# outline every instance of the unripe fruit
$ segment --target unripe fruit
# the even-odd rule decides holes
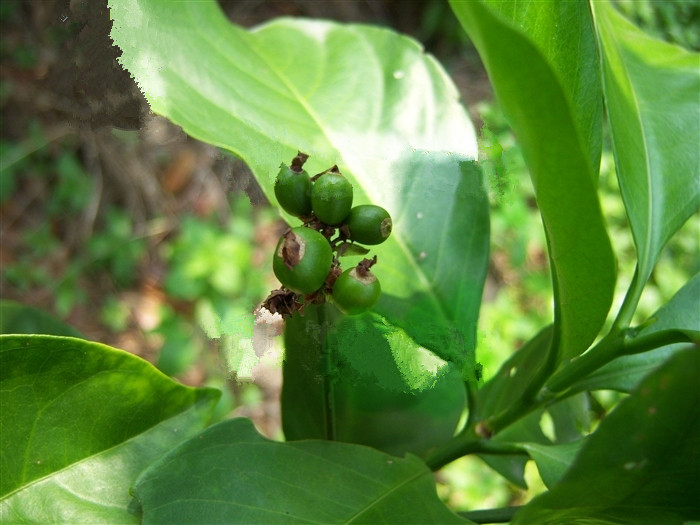
[[[355,267],[344,272],[338,277],[333,286],[332,293],[333,300],[340,310],[349,315],[355,315],[364,312],[376,304],[381,294],[381,286],[376,276],[367,269],[363,269],[360,267]]]
[[[332,251],[328,240],[318,232],[306,227],[297,227],[282,236],[277,246],[273,259],[273,270],[276,276],[285,287],[294,292],[305,295],[313,293],[322,287],[330,270],[332,263]]]
[[[319,177],[313,185],[311,196],[312,209],[319,220],[324,223],[330,225],[338,225],[346,218],[352,206],[353,194],[352,184],[340,173],[332,169]]]
[[[296,171],[292,168],[282,163],[274,187],[275,195],[281,207],[287,212],[295,217],[310,216],[312,211],[311,200],[311,193],[313,185],[308,174],[305,170]]]
[[[389,214],[384,208],[374,205],[361,205],[352,208],[348,216],[345,221],[350,235],[350,239],[361,244],[372,245],[376,245],[386,241],[392,230],[392,220]]]

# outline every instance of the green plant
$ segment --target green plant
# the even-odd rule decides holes
[[[480,54],[509,125],[517,136],[543,227],[552,294],[551,316],[484,382],[475,359],[477,321],[488,261],[490,204],[474,131],[444,70],[413,41],[382,28],[283,18],[247,32],[225,20],[215,2],[111,1],[114,41],[124,51],[120,61],[138,81],[154,111],[172,119],[190,134],[233,151],[246,161],[269,197],[279,160],[307,150],[314,171],[335,161],[353,188],[355,204],[382,203],[396,220],[393,233],[382,245],[382,264],[373,269],[382,283],[382,296],[370,311],[348,317],[326,302],[293,313],[286,321],[281,412],[286,442],[265,441],[245,419],[226,420],[203,430],[217,394],[210,390],[181,388],[133,356],[75,338],[3,335],[0,368],[3,435],[0,516],[9,521],[83,517],[87,521],[251,523],[288,522],[481,523],[680,523],[700,519],[698,455],[700,424],[697,401],[700,275],[694,275],[639,324],[633,319],[665,245],[700,206],[697,147],[700,131],[698,55],[648,37],[605,2],[526,2],[454,1],[450,4]],[[464,456],[478,457],[511,483],[524,486],[526,462],[533,460],[548,490],[521,507],[454,513],[437,498],[432,472]],[[637,260],[620,304],[608,319],[617,281],[615,258],[598,193],[605,104],[619,189]],[[487,138],[493,164],[490,182],[507,173],[508,144],[499,152],[496,132]],[[78,498],[97,478],[104,484],[97,496]],[[506,183],[492,186],[492,197],[514,190]]]

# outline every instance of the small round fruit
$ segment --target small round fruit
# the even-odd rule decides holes
[[[332,251],[328,240],[318,232],[306,227],[297,227],[282,236],[275,251],[273,259],[273,271],[281,283],[288,289],[294,292],[305,295],[313,293],[322,287],[331,268],[332,260]]]
[[[274,187],[275,195],[281,207],[290,214],[296,217],[307,216],[311,216],[311,192],[313,184],[308,174],[305,170],[297,171],[287,165],[282,164],[276,179]]]
[[[350,235],[350,239],[361,244],[372,245],[376,245],[385,241],[389,236],[392,230],[392,220],[389,214],[384,208],[374,205],[361,205],[352,208],[348,216],[345,221]]]
[[[353,194],[353,188],[351,183],[340,173],[335,171],[328,171],[319,177],[313,185],[311,196],[312,209],[320,221],[329,225],[338,225],[346,218],[352,206]]]
[[[349,315],[355,315],[364,312],[376,304],[381,294],[381,286],[376,276],[369,271],[355,267],[344,272],[338,277],[333,286],[332,293],[333,300],[340,310]]]

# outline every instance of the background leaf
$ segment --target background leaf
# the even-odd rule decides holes
[[[381,317],[370,314],[349,317],[341,315],[331,304],[307,308],[303,318],[297,315],[288,320],[285,329],[285,355],[282,397],[282,423],[287,440],[327,438],[327,417],[332,417],[336,440],[368,445],[394,455],[403,456],[407,451],[421,456],[432,447],[445,443],[453,436],[465,406],[465,391],[461,376],[454,367],[422,349],[401,330],[383,322]],[[332,414],[325,411],[327,390],[332,388]]]
[[[646,378],[629,398],[623,400],[611,414],[607,416],[582,447],[574,463],[559,483],[547,493],[536,498],[516,515],[513,524],[560,524],[586,521],[604,524],[634,523],[639,524],[677,523],[700,518],[700,505],[696,492],[700,484],[700,453],[697,445],[700,440],[700,387],[697,381],[697,372],[700,368],[700,352],[690,348],[678,354]]]
[[[380,263],[374,267],[385,292],[376,310],[440,356],[460,362],[474,348],[476,323],[488,258],[488,203],[478,167],[471,161],[478,155],[475,133],[465,111],[458,101],[458,92],[441,67],[415,41],[376,27],[296,19],[277,20],[249,32],[227,22],[215,1],[181,2],[130,0],[110,0],[114,40],[123,52],[119,62],[133,75],[155,112],[167,117],[196,138],[234,152],[248,164],[272,203],[273,184],[280,162],[289,162],[299,149],[312,156],[306,166],[312,174],[337,164],[354,185],[356,204],[373,203],[387,208],[395,222],[392,236],[376,250]]]
[[[615,262],[598,201],[596,186],[599,165],[602,107],[595,41],[587,5],[581,2],[533,1],[474,1],[452,0],[450,4],[479,52],[499,101],[517,136],[530,171],[547,238],[554,285],[554,342],[559,341],[560,357],[571,358],[584,351],[597,335],[604,322],[612,299],[615,280]]]
[[[544,328],[535,336],[528,341],[502,364],[497,373],[478,390],[475,403],[476,420],[483,420],[507,409],[522,397],[524,391],[531,382],[533,378],[544,364],[554,328],[550,325]]]
[[[136,523],[138,518],[129,507],[132,501],[128,491],[135,478],[148,464],[203,427],[212,412],[220,393],[211,389],[194,389],[177,384],[136,356],[102,345],[73,338],[50,336],[7,336],[0,336],[0,471],[0,519],[4,522],[48,522],[93,523],[97,522]]]
[[[261,437],[248,419],[232,419],[213,426],[173,451],[146,471],[134,485],[134,493],[142,504],[144,523],[341,523],[472,523],[456,516],[438,499],[432,474],[417,457],[396,458],[366,447],[327,441],[273,442]]]
[[[547,411],[551,417],[553,425],[554,437],[554,441],[558,444],[564,444],[576,441],[589,433],[591,423],[590,418],[590,405],[586,393],[579,393],[547,407]]]
[[[537,443],[543,445],[551,445],[551,441],[543,433],[540,424],[543,411],[539,409],[518,420],[491,439],[492,442],[518,444],[525,443]],[[519,455],[506,455],[478,454],[494,470],[519,487],[526,489],[527,485],[524,475],[525,466],[529,458],[524,452]]]
[[[43,311],[11,300],[0,300],[0,334],[36,334],[59,335],[83,338],[83,336],[76,329]]]
[[[668,240],[700,206],[700,157],[697,152],[700,138],[700,54],[692,53],[674,45],[652,38],[618,13],[608,1],[590,2],[597,30],[603,70],[603,86],[613,142],[618,179],[637,249],[638,261],[637,285],[639,293],[649,278],[661,250]]]
[[[585,440],[580,440],[556,445],[545,445],[537,443],[523,443],[522,446],[530,455],[537,465],[539,473],[546,486],[550,488],[558,482],[572,464],[577,454]]]

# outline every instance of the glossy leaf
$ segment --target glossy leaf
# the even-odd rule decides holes
[[[700,396],[697,373],[700,368],[700,352],[693,348],[679,353],[643,380],[636,390],[602,421],[597,430],[586,440],[571,467],[557,485],[548,492],[535,499],[515,515],[514,525],[536,523],[544,525],[583,522],[606,524],[633,523],[642,525],[679,523],[700,518],[700,500],[696,497],[700,483],[700,454],[697,446],[700,441],[700,406],[697,401]]]
[[[648,374],[659,366],[674,354],[683,349],[688,347],[688,344],[680,343],[662,347],[657,349],[642,353],[620,357],[581,380],[572,386],[572,392],[578,391],[608,389],[629,392]],[[700,332],[700,317],[697,313],[700,302],[700,274],[696,274],[693,278],[680,289],[673,297],[654,314],[650,318],[639,331],[638,338],[665,330],[675,330]]]
[[[560,358],[567,359],[582,353],[597,335],[604,322],[612,300],[615,281],[615,262],[598,201],[596,184],[599,165],[602,106],[595,39],[587,6],[584,2],[533,1],[479,1],[451,0],[451,6],[479,52],[499,101],[517,136],[530,171],[547,238],[553,278],[555,338]]]
[[[459,103],[458,92],[441,67],[415,41],[382,28],[358,25],[343,25],[320,20],[280,19],[249,31],[229,23],[214,0],[175,3],[164,0],[111,0],[112,37],[123,53],[119,61],[133,75],[154,111],[169,118],[194,137],[234,152],[248,164],[271,202],[275,202],[272,185],[281,162],[289,162],[300,149],[311,156],[304,167],[312,174],[336,164],[354,185],[355,204],[376,204],[388,209],[395,225],[391,237],[375,250],[380,262],[373,268],[385,292],[375,310],[411,334],[421,345],[462,366],[475,345],[475,329],[488,259],[488,204],[480,171],[472,161],[477,155],[476,135],[464,108]]]
[[[134,514],[129,488],[141,471],[150,463],[204,426],[216,403],[220,392],[209,389],[194,389],[177,384],[134,355],[99,344],[69,337],[5,335],[0,337],[0,471],[0,518],[1,522],[138,523],[138,516]]]
[[[638,253],[637,287],[643,287],[651,273],[661,250],[667,241],[700,206],[700,157],[697,152],[700,141],[700,55],[648,36],[613,8],[608,1],[589,2],[596,26],[601,52],[604,90],[614,149],[618,179]]]
[[[10,300],[0,300],[0,334],[35,334],[58,335],[77,337],[83,337],[77,330],[44,311]]]
[[[403,456],[407,451],[421,456],[431,448],[445,443],[453,436],[465,405],[465,391],[460,374],[452,366],[422,349],[401,330],[385,323],[377,315],[343,316],[331,305],[307,308],[303,318],[297,315],[288,320],[285,329],[285,356],[282,397],[282,422],[287,440],[332,438],[342,441],[368,445],[394,455]],[[326,399],[332,408],[326,411]]]
[[[274,442],[261,437],[248,419],[232,419],[213,426],[176,449],[145,471],[134,486],[134,492],[143,507],[143,523],[243,523],[247,524],[290,523],[471,523],[453,514],[437,497],[432,473],[415,457],[397,458],[363,446],[324,441]]]

